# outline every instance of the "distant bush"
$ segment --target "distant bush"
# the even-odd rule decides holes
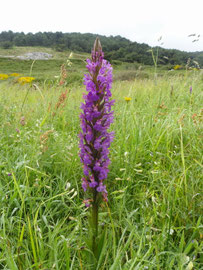
[[[1,42],[0,45],[3,49],[9,49],[13,47],[13,43],[9,41],[3,41],[5,42]]]
[[[117,65],[122,65],[122,61],[118,60],[113,60],[111,61],[112,65],[119,66]]]
[[[145,72],[135,71],[121,71],[123,72],[118,72],[118,73],[114,75],[114,80],[126,81],[135,80],[136,78],[143,79],[147,79],[149,78],[149,74]]]
[[[141,64],[135,62],[133,63],[127,63],[124,65],[124,69],[129,70],[135,70],[142,69],[145,67],[141,66]]]
[[[58,44],[54,46],[54,49],[58,52],[63,52],[67,50],[66,46],[64,45],[66,44]]]

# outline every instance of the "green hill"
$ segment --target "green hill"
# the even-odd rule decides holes
[[[39,32],[35,34],[31,33],[25,34],[23,32],[19,33],[15,33],[11,31],[5,32],[5,31],[0,33],[0,46],[6,50],[9,50],[12,46],[21,47],[31,46],[34,47],[54,48],[56,52],[63,52],[69,50],[69,51],[90,53],[94,41],[97,36],[100,38],[106,58],[111,61],[136,62],[147,65],[153,65],[152,49],[156,56],[158,51],[158,65],[186,65],[189,58],[191,59],[190,64],[197,68],[197,62],[203,68],[203,52],[188,52],[172,49],[166,49],[159,47],[151,48],[148,44],[133,42],[120,36],[112,36],[108,37],[89,33],[83,34],[79,33],[45,32]],[[4,54],[6,54],[5,50]]]

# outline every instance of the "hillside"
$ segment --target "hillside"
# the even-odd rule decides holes
[[[34,34],[30,33],[26,34],[22,33],[15,33],[11,31],[5,32],[5,31],[0,33],[0,46],[5,49],[4,55],[6,54],[6,50],[14,46],[18,47],[27,46],[34,46],[50,48],[54,48],[55,51],[62,52],[67,50],[77,52],[81,52],[90,53],[94,41],[97,36],[100,38],[106,58],[111,61],[115,60],[125,62],[136,62],[147,65],[153,65],[152,50],[156,56],[158,51],[158,64],[163,65],[185,65],[190,57],[191,60],[191,65],[196,66],[198,61],[200,67],[203,67],[203,52],[188,52],[172,49],[166,49],[159,47],[151,48],[148,44],[133,42],[120,36],[112,36],[108,37],[89,33],[84,34],[78,33],[66,33],[58,32],[54,33],[50,32],[41,32]]]

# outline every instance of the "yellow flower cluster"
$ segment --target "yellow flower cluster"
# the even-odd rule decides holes
[[[18,73],[13,73],[8,76],[12,77],[19,77],[21,75]]]
[[[4,80],[8,79],[9,76],[6,74],[0,74],[0,80]]]
[[[9,75],[7,74],[0,74],[0,80],[6,80],[10,77],[19,77],[17,78],[16,78],[15,82],[17,82],[22,85],[30,83],[34,80],[36,79],[33,77],[20,77],[20,74],[18,73],[13,73]]]
[[[125,101],[128,102],[132,100],[132,98],[128,97],[124,97]]]
[[[182,66],[181,65],[177,65],[176,66],[175,65],[173,69],[175,70],[178,70],[182,68]]]
[[[29,83],[30,83],[34,80],[36,79],[33,77],[20,77],[20,79],[19,77],[17,81],[19,81],[17,82],[23,85]]]

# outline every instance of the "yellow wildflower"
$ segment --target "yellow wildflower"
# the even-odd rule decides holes
[[[8,79],[9,76],[6,74],[0,74],[0,80],[4,80]]]
[[[30,83],[34,80],[36,79],[33,77],[20,77],[20,79],[19,77],[17,81],[21,84],[23,85],[27,83]]]
[[[182,68],[182,66],[181,65],[177,65],[176,66],[175,65],[173,69],[175,70],[178,70]]]
[[[124,97],[125,101],[128,102],[132,100],[132,98],[128,97]]]
[[[21,75],[18,73],[13,73],[8,76],[12,77],[19,77]]]

